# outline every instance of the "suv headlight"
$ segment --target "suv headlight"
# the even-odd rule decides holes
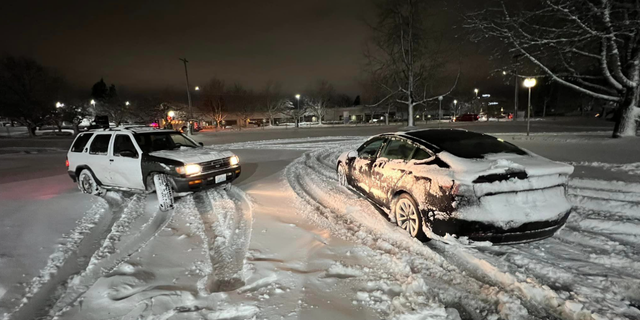
[[[233,155],[235,156],[230,157],[230,160],[229,161],[231,166],[235,166],[235,165],[239,164],[239,160],[238,156]]]
[[[198,174],[202,172],[202,168],[200,165],[196,164],[189,164],[182,167],[177,167],[176,170],[179,174],[193,175]]]

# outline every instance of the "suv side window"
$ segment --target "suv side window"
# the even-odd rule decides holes
[[[412,153],[415,147],[407,142],[401,139],[391,139],[385,148],[381,156],[389,159],[399,159],[408,160]]]
[[[361,158],[366,159],[371,158],[375,156],[382,145],[385,139],[385,138],[381,137],[372,140],[366,143],[358,149],[358,157]]]
[[[122,134],[118,134],[115,138],[114,144],[114,148],[113,152],[114,156],[120,156],[134,158],[138,158],[138,153],[131,139],[128,135]]]
[[[93,133],[83,133],[78,136],[73,144],[71,148],[71,152],[82,152],[87,143],[93,135]]]
[[[94,137],[94,138],[91,144],[89,151],[90,154],[97,155],[107,155],[108,151],[109,143],[111,139],[112,134],[99,134]]]

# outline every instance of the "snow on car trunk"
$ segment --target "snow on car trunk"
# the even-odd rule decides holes
[[[505,153],[497,154],[488,154],[482,159],[464,159],[443,151],[438,156],[453,168],[453,179],[462,185],[461,189],[471,188],[477,200],[476,205],[459,207],[454,214],[454,218],[487,223],[506,229],[517,227],[527,222],[538,221],[546,221],[559,219],[571,209],[571,205],[567,199],[565,193],[568,177],[573,171],[573,167],[566,164],[552,161],[533,154],[525,155],[509,154]]]

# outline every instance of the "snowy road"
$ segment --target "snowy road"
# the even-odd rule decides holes
[[[607,157],[600,152],[589,152],[595,144],[574,136],[564,140],[574,142],[539,145],[537,141],[521,141],[525,147],[556,160],[585,162],[571,182],[570,197],[575,207],[567,226],[554,237],[539,242],[508,246],[474,246],[436,241],[421,244],[390,223],[366,200],[337,184],[334,167],[338,153],[361,142],[364,137],[338,136],[234,143],[215,147],[232,149],[243,161],[243,174],[230,192],[218,189],[182,197],[172,213],[158,213],[154,196],[110,193],[106,200],[94,198],[75,215],[83,219],[65,238],[33,281],[27,281],[20,301],[0,297],[0,303],[8,312],[6,319],[201,319],[502,319],[640,319],[640,227],[640,184],[637,175],[588,165]],[[54,207],[76,194],[67,188],[50,195],[36,187]],[[25,191],[48,178],[51,186],[62,186],[58,175],[47,178],[21,182]],[[606,142],[596,143],[595,148],[614,150],[622,147]],[[611,177],[632,182],[601,181],[592,178]],[[20,192],[8,190],[7,196],[19,197]],[[20,292],[19,287],[11,287],[12,296]],[[7,202],[23,210],[24,205]],[[553,148],[566,150],[557,154]]]

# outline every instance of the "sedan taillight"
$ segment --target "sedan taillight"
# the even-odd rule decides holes
[[[66,167],[69,168],[69,160],[67,159],[66,158],[65,163]]]

